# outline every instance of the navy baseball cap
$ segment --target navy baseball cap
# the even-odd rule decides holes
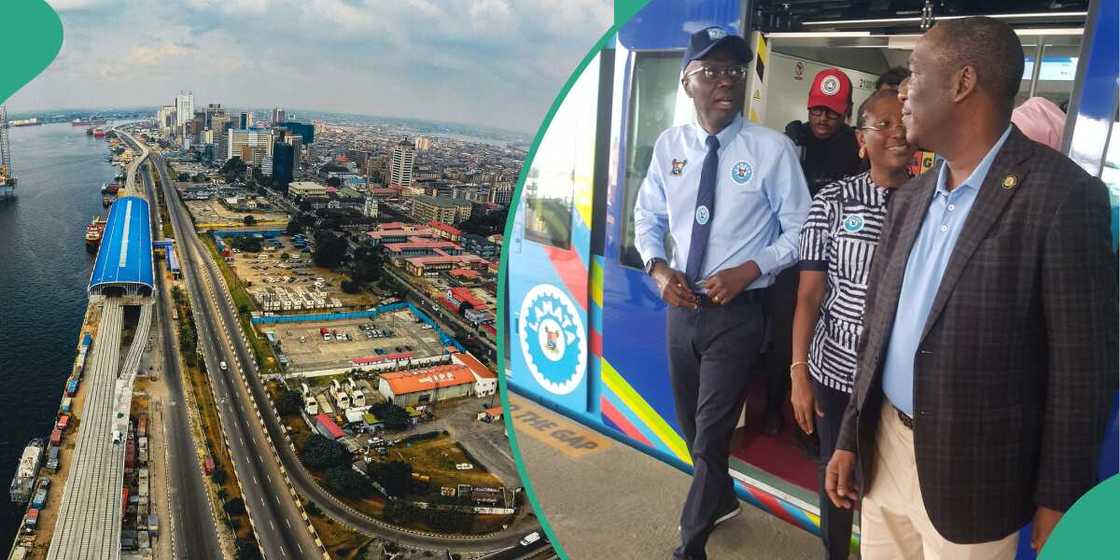
[[[731,52],[744,63],[749,62],[753,57],[752,52],[745,39],[719,26],[709,26],[694,33],[690,36],[689,45],[685,52],[681,66],[682,71],[692,61],[704,58],[710,51],[719,46],[726,45],[730,48]]]

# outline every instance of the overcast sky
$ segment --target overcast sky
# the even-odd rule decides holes
[[[279,106],[492,126],[522,132],[534,132],[553,99],[579,60],[610,25],[613,1],[608,0],[46,0],[59,12],[64,28],[64,47],[50,67],[6,102],[10,113],[56,108],[117,107],[169,104],[180,90],[193,90],[196,106],[217,102],[234,108]]]

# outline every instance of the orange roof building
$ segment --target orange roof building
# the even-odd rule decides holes
[[[400,406],[420,405],[448,399],[464,397],[474,394],[477,379],[468,366],[458,363],[453,363],[424,369],[382,374],[380,378],[378,391],[389,401]]]

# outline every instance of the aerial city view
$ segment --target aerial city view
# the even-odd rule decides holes
[[[34,98],[44,87],[10,99],[0,113],[0,304],[5,311],[0,337],[19,342],[0,349],[0,379],[11,386],[0,403],[0,475],[10,476],[10,506],[0,507],[0,532],[15,559],[219,558],[524,559],[556,557],[527,499],[508,441],[498,392],[496,335],[497,275],[507,213],[535,126],[550,100],[542,97],[533,121],[517,126],[479,116],[442,120],[446,114],[385,111],[294,96],[244,93],[190,75],[147,81],[143,98],[132,92],[113,105],[110,90],[84,105],[79,97]],[[100,22],[82,10],[62,19],[78,43]],[[57,61],[75,71],[69,42]],[[132,49],[128,54],[142,66],[151,51]],[[42,79],[65,81],[52,65]]]

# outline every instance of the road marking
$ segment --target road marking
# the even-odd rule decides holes
[[[270,518],[269,522],[272,529],[274,532],[276,529],[276,528],[273,521]]]
[[[285,522],[287,526],[289,529],[290,531],[292,528],[289,519],[285,518]]]
[[[301,554],[301,556],[304,552],[301,545],[297,541],[297,546],[299,549]]]

